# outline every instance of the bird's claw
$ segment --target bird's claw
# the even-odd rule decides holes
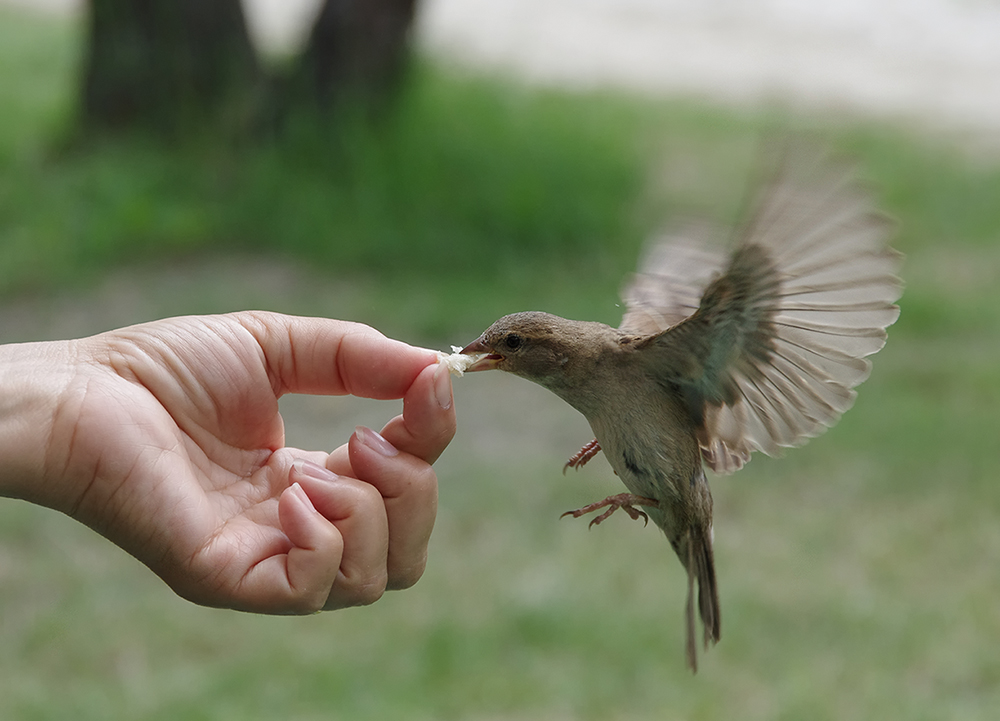
[[[597,439],[593,439],[582,447],[580,451],[573,455],[563,466],[563,474],[565,475],[567,469],[572,468],[577,469],[583,466],[601,450],[601,448]]]
[[[589,504],[578,509],[561,514],[560,518],[568,515],[578,518],[588,513],[607,507],[605,511],[590,521],[588,528],[598,525],[614,513],[617,509],[621,508],[634,520],[643,519],[644,524],[648,525],[648,515],[643,511],[634,507],[638,505],[657,508],[660,504],[656,500],[628,493],[621,493],[609,497],[601,501]]]
[[[626,505],[619,506],[634,520],[638,520],[641,516],[644,522],[644,526],[648,525],[648,515],[644,512],[632,506],[626,504]]]

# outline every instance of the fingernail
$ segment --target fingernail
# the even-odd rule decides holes
[[[398,455],[399,451],[386,440],[382,435],[371,429],[363,426],[357,426],[355,432],[360,442],[366,446],[374,450],[383,456],[390,457]]]
[[[293,462],[292,469],[296,472],[304,476],[318,480],[330,482],[338,479],[337,475],[324,467],[312,462],[302,459],[298,459]]]
[[[435,370],[433,381],[436,398],[438,403],[442,409],[446,410],[450,409],[453,401],[451,381],[447,366],[443,364],[439,364]]]
[[[297,497],[306,507],[308,509],[318,514],[318,511],[300,484],[296,482],[289,487],[289,492]]]

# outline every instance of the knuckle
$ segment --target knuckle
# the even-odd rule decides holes
[[[323,610],[326,604],[329,594],[326,592],[312,591],[301,594],[297,597],[291,606],[290,610],[295,614],[300,615],[309,615]]]
[[[363,481],[359,481],[352,485],[355,495],[355,506],[360,509],[369,509],[383,506],[384,502],[382,495],[378,488]]]
[[[372,604],[379,600],[384,594],[388,586],[388,581],[387,574],[381,573],[373,577],[358,585],[351,591],[351,595],[354,601],[354,605],[363,606]]]
[[[388,582],[387,590],[405,590],[415,585],[422,576],[426,566],[426,555],[421,559],[415,563],[406,567],[394,570]]]
[[[406,490],[411,497],[415,499],[436,499],[438,486],[436,473],[431,466],[426,466],[422,468],[414,469],[409,476]]]

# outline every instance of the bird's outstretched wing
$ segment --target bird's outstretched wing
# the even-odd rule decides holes
[[[725,236],[722,230],[703,223],[689,222],[663,233],[650,243],[636,273],[627,278],[621,294],[626,311],[619,329],[626,334],[650,335],[662,332],[686,319],[698,309],[703,293],[711,281],[723,272],[727,260],[724,246]]]
[[[799,445],[831,426],[856,398],[852,389],[866,379],[871,369],[867,357],[884,347],[887,326],[897,320],[901,282],[896,274],[901,256],[886,245],[893,225],[876,212],[869,197],[858,188],[849,169],[818,156],[799,153],[786,157],[771,182],[766,185],[721,274],[707,284],[696,312],[643,342],[654,373],[665,384],[681,390],[699,427],[699,440],[706,463],[718,473],[740,469],[755,449],[774,456],[783,447]],[[651,316],[642,299],[652,295],[641,287],[648,279],[634,285],[624,327],[647,328],[638,319]]]

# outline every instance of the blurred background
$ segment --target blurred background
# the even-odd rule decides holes
[[[267,618],[196,607],[179,599],[137,562],[92,532],[59,514],[11,500],[0,503],[0,717],[100,719],[988,719],[1000,708],[1000,503],[997,411],[1000,391],[1000,7],[995,0],[885,0],[819,4],[801,0],[508,0],[295,0],[6,0],[0,3],[0,343],[74,337],[153,318],[251,308],[361,320],[408,342],[441,348],[468,342],[500,314],[533,308],[618,325],[617,290],[648,236],[664,223],[693,216],[731,223],[745,196],[762,141],[789,131],[814,137],[857,160],[860,174],[901,228],[894,244],[906,254],[903,312],[852,410],[827,434],[777,460],[759,456],[736,476],[712,479],[724,635],[692,678],[683,661],[684,573],[659,532],[617,516],[593,531],[557,516],[619,488],[603,458],[564,478],[561,464],[590,437],[583,418],[538,387],[497,373],[455,379],[460,432],[439,464],[440,510],[427,573],[417,586],[365,608],[301,618]],[[395,403],[290,396],[282,401],[290,446],[333,448],[360,423],[378,427],[399,411]]]

